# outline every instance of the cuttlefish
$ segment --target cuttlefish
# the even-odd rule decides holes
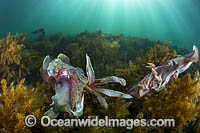
[[[129,93],[133,95],[135,99],[136,98],[140,98],[144,96],[152,90],[154,90],[158,92],[164,89],[165,90],[166,90],[165,86],[169,81],[171,78],[171,77],[178,78],[178,76],[179,74],[184,72],[185,71],[190,67],[193,62],[197,62],[199,57],[199,55],[197,47],[194,44],[193,48],[193,52],[190,53],[183,56],[172,59],[165,62],[162,66],[157,66],[156,68],[155,64],[151,63],[147,63],[148,65],[147,67],[151,69],[152,71],[152,72],[144,77],[137,85],[130,89]]]
[[[107,102],[106,101],[102,95],[104,94],[108,96],[115,97],[120,97],[128,99],[133,97],[131,95],[127,94],[121,92],[108,89],[104,89],[102,85],[108,83],[115,82],[119,83],[123,86],[127,85],[126,84],[126,81],[122,78],[114,76],[111,76],[106,78],[96,79],[95,74],[89,57],[86,53],[86,70],[87,76],[86,76],[81,68],[75,67],[71,65],[70,64],[70,60],[67,56],[63,54],[59,54],[57,58],[53,60],[50,59],[50,56],[46,56],[43,62],[43,66],[40,70],[43,80],[50,84],[51,80],[51,79],[55,79],[56,83],[55,88],[56,95],[52,97],[52,104],[50,105],[50,109],[44,114],[54,117],[58,116],[60,112],[67,112],[72,116],[78,117],[82,115],[83,114],[84,104],[84,90],[86,90],[90,92],[95,95],[102,106],[106,109],[108,108]]]

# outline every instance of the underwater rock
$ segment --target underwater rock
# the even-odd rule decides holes
[[[186,55],[169,60],[166,62],[161,66],[157,66],[157,67],[152,63],[146,63],[150,66],[146,66],[150,68],[151,68],[152,71],[151,74],[146,75],[143,80],[139,82],[139,84],[134,87],[130,90],[130,93],[136,98],[141,98],[152,90],[154,90],[158,92],[161,90],[165,89],[165,85],[168,83],[171,78],[171,77],[178,78],[178,75],[186,70],[190,67],[193,62],[197,62],[199,57],[199,55],[197,47],[194,44],[193,48],[193,52],[190,53]]]
[[[121,92],[107,89],[104,89],[101,85],[108,83],[115,82],[119,83],[124,86],[126,85],[126,81],[123,79],[115,76],[111,76],[106,78],[99,79],[95,79],[95,74],[89,57],[86,53],[87,65],[86,63],[87,78],[85,75],[82,69],[74,67],[69,64],[69,59],[66,55],[62,54],[59,54],[57,58],[51,61],[50,56],[46,56],[43,62],[43,67],[40,69],[41,75],[44,80],[49,83],[53,77],[57,82],[55,87],[56,95],[52,97],[53,102],[50,106],[52,107],[44,114],[54,117],[56,117],[61,112],[68,112],[69,114],[77,117],[82,115],[83,114],[84,100],[84,89],[86,89],[97,97],[101,105],[103,105],[106,110],[108,107],[106,100],[102,97],[102,94],[113,97],[130,98],[132,98],[132,96],[128,94],[125,94]]]

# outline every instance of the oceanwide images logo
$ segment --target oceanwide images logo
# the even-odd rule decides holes
[[[173,119],[153,119],[149,120],[143,119],[109,119],[106,115],[104,119],[100,119],[97,115],[94,119],[90,116],[89,115],[87,119],[52,119],[48,116],[43,116],[40,121],[40,124],[44,127],[52,126],[54,127],[58,126],[59,127],[64,127],[62,126],[69,127],[125,127],[130,130],[131,129],[134,127],[151,127],[149,126],[154,127],[156,126],[161,127],[175,127],[175,120]],[[28,127],[32,127],[36,125],[36,117],[33,115],[28,115],[25,119],[25,123]]]

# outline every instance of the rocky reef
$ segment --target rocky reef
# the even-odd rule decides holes
[[[1,82],[0,93],[0,132],[7,132],[75,132],[118,132],[122,131],[133,132],[172,132],[190,131],[192,132],[199,131],[200,127],[199,115],[200,77],[198,71],[200,66],[199,63],[194,64],[184,73],[177,79],[172,78],[167,86],[168,91],[155,92],[153,91],[145,97],[138,100],[127,100],[120,98],[115,99],[104,96],[109,105],[107,111],[101,106],[99,106],[98,101],[95,96],[91,95],[87,92],[85,93],[84,114],[79,118],[85,118],[98,116],[103,119],[106,115],[110,118],[152,119],[167,118],[172,118],[176,120],[176,126],[172,128],[166,127],[134,127],[130,130],[122,127],[115,128],[109,127],[53,127],[43,128],[39,123],[30,128],[24,125],[25,115],[34,114],[40,120],[41,116],[50,108],[51,98],[55,94],[54,87],[55,80],[50,84],[44,83],[39,72],[43,60],[46,55],[51,55],[54,59],[58,54],[62,53],[70,57],[71,61],[71,65],[85,69],[86,64],[85,57],[86,52],[90,56],[96,75],[100,77],[105,77],[111,75],[115,75],[124,78],[127,82],[127,86],[122,86],[115,84],[104,85],[105,88],[108,88],[126,93],[133,86],[152,70],[145,67],[147,62],[151,62],[156,65],[161,65],[168,60],[187,53],[188,49],[179,49],[170,45],[159,41],[152,41],[148,39],[136,37],[126,37],[121,34],[119,35],[105,34],[100,31],[94,32],[89,32],[85,31],[75,36],[64,36],[57,34],[51,36],[33,40],[26,40],[24,34],[17,34],[13,36],[9,33],[6,38],[0,39],[0,78]],[[60,113],[57,118],[70,118],[68,113]]]

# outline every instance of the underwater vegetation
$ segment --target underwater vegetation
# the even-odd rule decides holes
[[[162,131],[160,132],[168,131],[172,131],[181,132],[184,126],[188,124],[188,122],[190,122],[196,119],[197,115],[199,115],[199,111],[200,107],[197,103],[199,100],[199,88],[200,84],[199,79],[199,73],[195,73],[197,74],[194,77],[194,79],[191,79],[190,74],[188,74],[179,79],[173,79],[167,87],[168,91],[167,93],[163,91],[162,91],[158,93],[152,93],[146,97],[144,98],[143,107],[142,111],[141,112],[143,116],[143,118],[153,118],[157,119],[162,118],[174,118],[176,121],[176,127],[174,128],[162,129],[164,128],[157,128],[157,130]],[[155,129],[151,127],[150,131],[154,131]]]
[[[22,43],[24,40],[25,39],[23,34],[18,34],[15,36],[11,36],[10,32],[5,39],[0,40],[0,58],[1,56],[0,65],[1,69],[0,71],[1,75],[1,79],[5,78],[8,80],[14,79],[18,80],[23,76],[23,66],[21,63],[21,57],[20,52],[21,54],[22,49],[24,46]]]
[[[2,131],[17,132],[30,132],[30,129],[27,128],[24,122],[25,117],[30,114],[31,114],[35,115],[38,121],[43,114],[44,106],[45,95],[43,94],[37,93],[37,90],[33,88],[32,89],[25,85],[24,84],[25,79],[23,79],[16,84],[16,86],[12,81],[9,85],[5,79],[1,79],[1,87],[2,91],[0,94],[0,123],[1,127],[3,127]]]
[[[18,81],[23,78],[30,75],[31,74],[33,80],[36,78],[38,78],[33,75],[38,73],[39,66],[42,62],[42,58],[37,51],[28,49],[25,48],[27,47],[23,44],[25,40],[25,35],[23,34],[17,34],[14,36],[13,36],[9,33],[5,39],[0,40],[0,58],[1,56],[0,65],[1,69],[0,71],[0,75],[1,79],[5,79],[4,78],[8,81]]]
[[[50,83],[44,82],[43,79],[48,79],[44,74],[40,74],[40,68],[46,55],[51,55],[51,59],[62,53],[70,57],[70,61],[65,58],[65,62],[76,68],[78,67],[84,70],[88,70],[87,66],[89,65],[85,59],[86,52],[90,56],[95,72],[95,79],[91,75],[92,70],[88,76],[87,72],[81,71],[86,76],[87,83],[89,86],[88,77],[90,77],[90,86],[96,80],[100,78],[106,79],[109,75],[115,75],[126,80],[126,86],[111,83],[100,86],[103,88],[107,88],[127,94],[129,89],[136,85],[140,81],[148,74],[153,71],[146,67],[147,63],[153,63],[157,66],[161,66],[167,61],[184,55],[190,52],[186,49],[179,49],[159,41],[152,41],[147,39],[136,37],[126,37],[121,34],[120,35],[104,34],[100,31],[94,32],[89,32],[85,31],[75,36],[63,36],[60,34],[56,34],[49,37],[41,38],[33,40],[26,40],[24,34],[19,34],[12,36],[9,32],[8,36],[0,41],[0,53],[1,57],[0,64],[1,69],[0,72],[1,81],[0,94],[0,128],[1,132],[17,132],[21,131],[26,132],[151,132],[178,132],[190,130],[191,132],[199,131],[200,117],[199,99],[200,93],[200,77],[198,71],[200,66],[198,62],[194,64],[185,72],[179,75],[179,78],[171,78],[166,86],[168,91],[162,91],[158,92],[154,91],[149,92],[146,96],[137,100],[133,100],[120,98],[112,98],[105,95],[104,99],[107,101],[107,110],[100,106],[97,98],[88,91],[84,91],[84,106],[83,113],[79,118],[85,118],[98,116],[103,119],[106,115],[110,118],[149,119],[156,118],[174,118],[176,121],[176,126],[171,128],[167,127],[135,127],[131,130],[121,127],[116,128],[108,127],[52,127],[44,128],[38,123],[35,127],[29,128],[24,125],[24,117],[30,114],[34,114],[39,119],[50,109],[50,105],[52,101],[51,97],[55,95],[55,84],[59,79],[51,79]],[[69,113],[60,112],[56,118],[70,118]]]

